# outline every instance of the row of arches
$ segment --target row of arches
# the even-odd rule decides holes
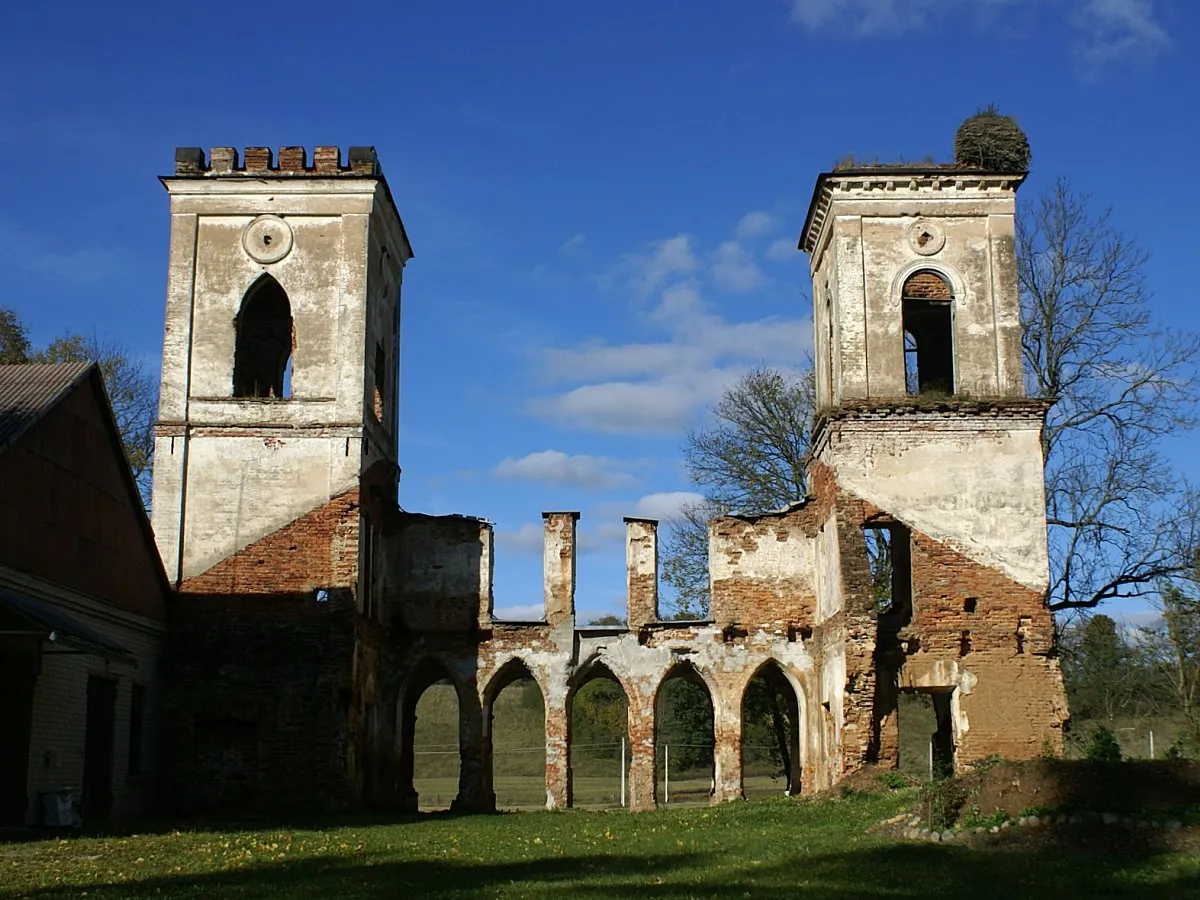
[[[714,697],[715,685],[691,662],[677,662],[665,672],[648,698],[631,689],[601,660],[588,665],[569,683],[561,716],[550,713],[542,686],[524,661],[514,657],[498,671],[481,695],[454,680],[449,668],[431,659],[411,675],[398,702],[397,746],[401,767],[402,791],[407,790],[411,805],[426,810],[444,809],[483,795],[498,808],[529,808],[561,804],[582,807],[633,805],[635,792],[641,808],[658,803],[708,803],[717,792],[719,778],[727,787],[732,778],[738,795],[754,798],[801,792],[803,756],[803,708],[799,686],[779,661],[765,660],[744,683],[735,714]],[[565,797],[555,798],[555,762],[565,753]]]

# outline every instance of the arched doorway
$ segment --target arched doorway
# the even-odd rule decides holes
[[[711,694],[700,673],[690,663],[680,663],[671,668],[660,683],[655,700],[655,778],[657,803],[666,805],[709,803],[715,786],[715,756],[714,710]]]
[[[526,664],[517,658],[506,663],[493,679],[485,694],[487,731],[486,738],[490,751],[491,781],[496,807],[500,809],[520,809],[541,808],[546,805],[546,771],[545,706],[540,688]]]
[[[750,678],[743,694],[741,708],[742,733],[741,737],[743,792],[747,799],[761,799],[782,794],[793,796],[800,794],[802,779],[802,754],[800,705],[797,693],[782,666],[776,660],[767,660]]]
[[[401,790],[405,807],[411,811],[450,809],[461,789],[460,699],[447,667],[432,658],[422,663],[407,680],[399,698],[398,724]]]
[[[628,802],[628,768],[630,756],[628,728],[628,700],[625,690],[613,672],[602,664],[595,664],[586,669],[573,687],[569,700],[568,735],[569,761],[567,777],[568,805],[574,807],[611,808]]]

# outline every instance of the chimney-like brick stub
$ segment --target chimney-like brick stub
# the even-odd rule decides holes
[[[634,630],[658,621],[658,571],[657,520],[631,517],[626,517],[627,609],[627,621],[629,629]]]
[[[576,560],[576,539],[578,512],[568,511],[564,512],[544,512],[544,548],[543,555],[544,577],[544,605],[546,621],[551,627],[574,619],[575,612]]]
[[[180,147],[175,150],[175,176],[251,176],[274,175],[299,176],[377,176],[383,174],[374,146],[355,146],[348,148],[344,163],[340,146],[314,146],[310,163],[306,148],[302,146],[288,146],[279,148],[277,157],[270,147],[246,147],[242,153],[232,147],[212,147],[206,159],[204,149],[196,147]]]

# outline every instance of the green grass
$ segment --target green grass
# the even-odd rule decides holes
[[[634,814],[623,812],[518,813],[468,817],[422,816],[393,821],[373,820],[316,828],[282,827],[260,830],[187,831],[114,837],[85,837],[0,846],[0,897],[169,897],[426,898],[653,897],[851,898],[1200,897],[1200,857],[1168,853],[1149,840],[1123,849],[1101,834],[1094,843],[1057,844],[1049,831],[978,847],[901,842],[867,829],[913,802],[913,790],[812,802],[780,800]]]

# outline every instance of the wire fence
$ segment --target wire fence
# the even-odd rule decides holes
[[[586,808],[617,808],[628,804],[628,779],[631,756],[629,745],[621,741],[571,743],[571,760],[573,805]],[[659,804],[667,805],[708,804],[714,787],[713,743],[658,742],[654,751]],[[541,808],[546,802],[545,771],[545,746],[493,748],[493,786],[499,808]],[[458,792],[459,749],[458,745],[427,745],[415,750],[414,788],[418,791],[421,809],[447,809]],[[771,745],[744,744],[742,748],[743,764],[743,788],[750,798],[782,795],[788,784],[780,766],[771,759],[777,748]]]

